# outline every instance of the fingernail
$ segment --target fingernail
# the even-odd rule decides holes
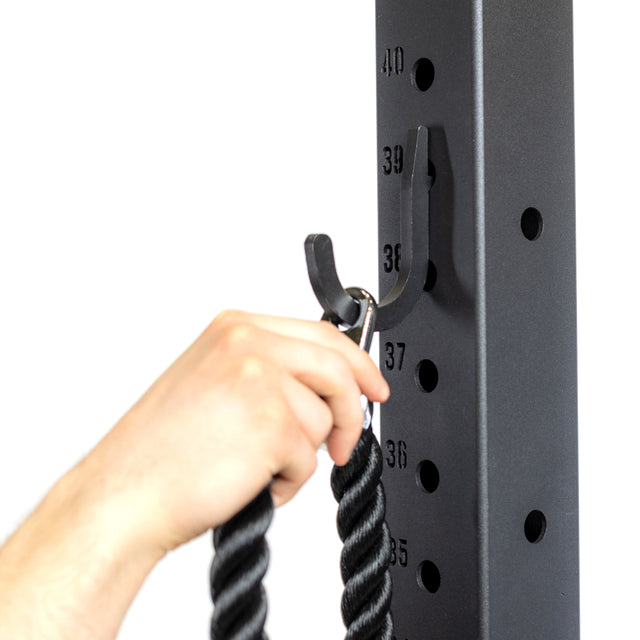
[[[390,388],[385,379],[383,385],[381,385],[381,390],[382,402],[386,402],[390,396]]]

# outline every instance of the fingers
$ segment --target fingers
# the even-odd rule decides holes
[[[265,361],[272,364],[273,369],[284,372],[279,384],[286,387],[290,403],[311,442],[318,446],[332,434],[328,442],[329,453],[338,465],[345,464],[359,437],[363,421],[363,415],[360,399],[362,392],[350,362],[342,352],[307,340],[283,336],[249,324],[237,324],[229,327],[219,341],[218,355],[221,360],[241,356],[247,357],[258,352]]]
[[[346,428],[334,428],[334,414],[328,404],[308,387],[292,377],[285,376],[283,384],[283,390],[288,400],[289,405],[315,450],[325,441],[329,454],[336,464],[342,466],[346,464],[360,436],[364,417],[361,409],[358,410],[357,422]]]
[[[278,425],[271,425],[277,435],[275,439],[271,438],[271,445],[267,457],[273,461],[271,491],[275,506],[279,507],[289,501],[316,470],[318,441],[320,434],[326,427],[322,418],[311,418],[303,405],[306,399],[305,394],[315,395],[310,391],[301,389],[302,385],[289,377],[289,383],[284,383],[281,388],[282,396],[275,402],[280,408],[277,413],[281,415]],[[317,420],[316,442],[312,442],[308,435],[310,421]],[[324,422],[331,422],[330,418],[324,412]],[[323,402],[316,396],[315,402]],[[325,404],[325,411],[330,413],[328,409]],[[298,399],[291,399],[298,394]],[[308,426],[303,426],[304,421]],[[322,412],[316,415],[322,416]]]
[[[283,375],[282,389],[287,402],[297,421],[303,430],[311,445],[316,449],[326,440],[334,425],[334,419],[332,411],[328,404],[308,387],[289,375]]]
[[[338,351],[345,357],[355,375],[356,380],[362,392],[373,401],[383,402],[387,400],[390,394],[388,385],[369,354],[363,351],[349,338],[331,323],[279,317],[234,310],[227,310],[218,315],[212,324],[220,328],[239,323],[246,323],[284,337],[296,338],[311,342],[324,348]]]
[[[275,476],[271,485],[271,491],[275,507],[281,506],[290,500],[313,474],[317,467],[317,451],[305,437],[299,431],[301,440],[296,449],[296,455],[292,458],[290,462],[280,473]]]
[[[289,439],[286,448],[299,437],[305,439],[296,456],[288,458],[272,485],[273,498],[283,504],[294,494],[313,471],[317,462],[315,457],[317,449],[322,442],[326,442],[329,453],[337,465],[346,464],[361,435],[364,416],[361,406],[361,394],[366,395],[370,400],[384,402],[389,397],[389,387],[371,357],[335,326],[327,322],[310,321],[248,313],[243,311],[229,310],[218,315],[205,332],[205,338],[212,346],[212,367],[236,357],[256,355],[268,365],[266,371],[279,375],[273,389],[283,393],[291,416],[300,432]]]
[[[288,370],[294,378],[323,401],[330,410],[333,422],[323,434],[319,444],[333,434],[331,441],[334,446],[328,450],[337,464],[345,464],[349,454],[357,442],[364,418],[360,400],[361,390],[346,359],[338,352],[325,349],[304,340],[288,341],[286,346],[276,345],[280,338],[274,340],[274,348],[280,349],[288,359]],[[309,414],[315,407],[309,402]],[[339,459],[335,459],[334,454],[337,450]]]

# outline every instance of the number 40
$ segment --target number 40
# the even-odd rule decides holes
[[[393,74],[399,75],[403,73],[404,69],[404,52],[402,47],[397,47],[394,49],[386,49],[381,69],[381,72],[389,77]]]

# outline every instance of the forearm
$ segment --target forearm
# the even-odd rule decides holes
[[[99,479],[88,476],[82,463],[63,477],[53,488],[34,512],[0,550],[0,637],[27,639],[34,638],[92,640],[112,639],[116,637],[125,614],[147,575],[163,554],[136,536],[128,524],[132,520],[134,505],[127,505],[102,489]]]

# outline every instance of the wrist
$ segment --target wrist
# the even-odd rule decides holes
[[[123,483],[119,483],[111,469],[103,471],[99,465],[95,465],[91,454],[65,474],[54,487],[51,493],[57,503],[64,505],[81,526],[86,526],[90,531],[113,557],[123,562],[132,562],[154,566],[166,553],[166,549],[160,544],[153,521],[156,511],[144,498],[133,493]]]

